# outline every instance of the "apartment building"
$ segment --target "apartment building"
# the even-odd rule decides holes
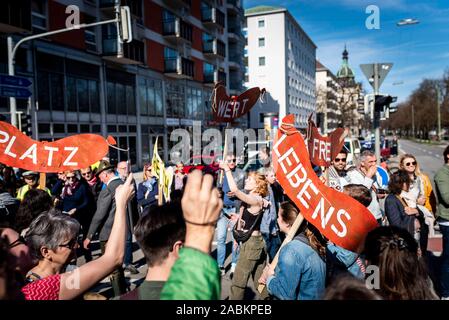
[[[316,103],[317,119],[316,123],[323,134],[327,134],[339,127],[341,116],[340,104],[341,100],[341,89],[337,77],[326,67],[318,60],[316,62],[316,85],[317,99]]]
[[[287,9],[281,7],[259,6],[245,10],[245,31],[247,41],[245,51],[246,70],[245,87],[264,87],[268,91],[266,103],[258,103],[252,110],[250,116],[250,126],[254,128],[263,128],[267,124],[266,118],[270,118],[274,122],[280,121],[287,114],[295,114],[295,126],[300,129],[306,129],[308,116],[315,111],[316,104],[315,91],[315,68],[316,46],[300,25]]]
[[[193,121],[200,121],[203,129],[218,125],[213,122],[210,107],[210,99],[214,83],[219,81],[225,84],[231,95],[242,91],[244,69],[243,62],[244,37],[241,30],[244,19],[242,0],[121,0],[121,4],[129,6],[132,16],[133,42],[124,45],[122,58],[117,58],[117,31],[114,24],[76,30],[27,42],[20,46],[15,59],[15,73],[33,80],[31,99],[17,99],[18,110],[32,115],[34,138],[41,140],[53,140],[77,133],[94,133],[114,136],[121,148],[130,148],[132,163],[139,167],[151,158],[154,143],[159,136],[159,153],[165,160],[169,160],[168,150],[178,141],[170,141],[170,132],[178,128],[192,129]],[[98,22],[113,18],[116,0],[3,0],[0,15],[0,73],[7,73],[7,36],[12,35],[15,42],[28,35],[65,28],[67,19],[73,11],[67,10],[68,6],[76,6],[80,12],[80,23]],[[117,161],[126,159],[128,154],[111,149],[111,158]],[[0,113],[9,112],[8,99],[0,96]],[[239,125],[245,128],[247,119],[242,119]]]

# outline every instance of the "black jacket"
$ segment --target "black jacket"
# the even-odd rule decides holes
[[[118,176],[117,179],[110,181],[106,188],[101,191],[98,198],[97,203],[97,207],[96,211],[94,215],[88,231],[87,238],[91,239],[98,229],[100,229],[99,240],[102,241],[107,241],[111,232],[116,210],[115,195],[116,188],[120,185],[124,183]]]
[[[393,194],[389,194],[385,201],[385,212],[388,219],[390,225],[399,227],[407,230],[410,234],[414,235],[414,223],[416,216],[406,215],[404,206],[400,200]]]

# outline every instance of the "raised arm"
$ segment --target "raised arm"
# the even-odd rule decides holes
[[[130,174],[125,183],[117,188],[115,193],[116,209],[114,220],[110,236],[106,246],[105,253],[99,258],[87,263],[71,272],[61,274],[61,279],[59,297],[60,300],[66,300],[73,299],[87,290],[96,283],[107,276],[118,266],[122,263],[125,249],[126,229],[127,231],[126,218],[126,207],[128,202],[134,194],[134,187],[132,181],[134,177]]]
[[[218,219],[223,203],[216,188],[213,188],[213,179],[211,175],[203,175],[199,170],[195,170],[189,176],[182,200],[182,206],[184,218],[186,222],[186,230],[185,247],[180,251],[180,255],[173,267],[171,271],[170,276],[163,289],[161,295],[161,300],[217,300],[220,296],[220,276],[217,261],[210,256],[211,245],[214,235],[216,222]]]
[[[228,183],[231,192],[233,192],[238,199],[246,203],[251,206],[258,206],[262,207],[263,205],[262,198],[246,194],[246,193],[239,190],[231,171],[227,163],[225,162],[220,162],[220,168],[224,170]]]

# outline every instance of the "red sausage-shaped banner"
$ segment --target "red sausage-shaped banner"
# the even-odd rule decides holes
[[[252,88],[244,92],[240,95],[236,97],[229,97],[226,92],[226,88],[222,85],[218,84],[215,87],[212,100],[212,108],[214,115],[215,121],[222,122],[231,122],[245,114],[253,107],[259,98],[260,94],[265,92],[265,89],[261,89],[257,87]]]
[[[0,122],[0,163],[13,167],[40,172],[59,172],[67,170],[74,170],[84,168],[102,159],[109,152],[109,145],[116,145],[115,139],[110,136],[106,139],[99,135],[91,134],[85,134],[75,135],[52,142],[36,141],[23,134],[15,127],[5,122]]]
[[[344,143],[344,139],[348,133],[348,131],[341,128],[336,129],[326,137],[321,136],[313,120],[312,121],[310,115],[308,122],[307,138],[309,154],[310,154],[310,159],[314,165],[329,167],[331,163],[342,149]]]
[[[305,143],[299,131],[294,128],[294,115],[288,115],[282,120],[282,124],[275,141],[272,156],[277,179],[290,199],[297,205],[305,219],[315,226],[324,236],[337,245],[354,252],[361,252],[367,233],[378,226],[377,222],[368,209],[356,200],[323,184],[312,169]]]

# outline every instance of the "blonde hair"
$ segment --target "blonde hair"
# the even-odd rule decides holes
[[[260,195],[260,196],[265,197],[268,195],[268,183],[265,177],[266,176],[255,171],[251,171],[253,172],[249,172],[248,177],[250,177],[250,176],[254,177],[256,183],[256,187],[254,191],[255,192]]]
[[[143,172],[143,181],[147,181],[149,179],[153,176],[152,172],[150,173],[148,173],[147,168],[151,168],[152,170],[152,166],[151,163],[148,163],[144,165]]]
[[[419,164],[415,156],[411,154],[403,154],[405,155],[401,155],[399,161],[399,165],[401,169],[405,169],[404,164],[405,163],[403,163],[406,158],[412,158],[416,163],[414,175],[415,173],[415,176],[421,176],[422,174],[422,173],[420,169]]]

